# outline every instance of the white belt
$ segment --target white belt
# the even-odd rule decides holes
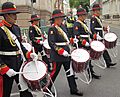
[[[88,35],[80,35],[81,37],[88,38],[90,36]]]
[[[59,46],[68,45],[68,43],[66,42],[62,42],[64,43],[54,43]]]
[[[103,28],[95,28],[95,30],[103,30]]]
[[[14,51],[8,52],[4,51],[0,51],[0,55],[10,55],[11,56],[20,54],[20,51]]]
[[[42,39],[42,37],[35,37],[35,39]]]

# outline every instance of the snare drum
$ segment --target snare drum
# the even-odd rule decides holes
[[[80,49],[76,49],[72,51],[71,56],[72,62],[73,70],[78,73],[83,72],[83,69],[84,71],[87,67],[87,62],[89,61],[90,55],[89,54],[85,49],[79,48]]]
[[[41,61],[36,61],[36,62],[36,64],[35,64],[35,62],[34,61],[31,61],[27,63],[23,66],[22,72],[27,72],[29,73],[25,73],[22,75],[27,84],[29,88],[33,91],[39,90],[39,92],[42,88],[43,90],[49,85],[50,79],[50,78],[47,73],[47,68],[45,63]],[[37,69],[36,66],[37,63]],[[36,71],[39,70],[38,72]]]
[[[99,59],[101,56],[105,48],[105,46],[102,42],[98,41],[92,41],[90,44],[91,49],[90,50],[90,55],[91,59],[95,60],[93,59]]]
[[[49,55],[50,53],[50,49],[51,49],[48,43],[48,39],[45,39],[43,43],[43,48],[44,46],[45,53]]]
[[[116,46],[117,40],[117,35],[115,33],[109,32],[110,33],[106,33],[104,37],[105,48],[106,47],[108,49],[114,48]]]
[[[29,51],[31,51],[32,50],[32,46],[28,43],[22,43],[25,48]]]

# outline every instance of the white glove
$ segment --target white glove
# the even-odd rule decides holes
[[[97,34],[97,40],[102,40],[103,38]]]
[[[12,69],[10,69],[5,73],[10,77],[14,76],[18,73]]]
[[[69,55],[69,54],[65,49],[62,55],[66,57],[70,56]]]
[[[44,41],[40,41],[39,45],[40,43],[42,46],[43,42]]]
[[[88,42],[86,42],[85,46],[88,47],[90,46]]]
[[[31,53],[30,56],[33,60],[37,60],[38,59],[38,55],[35,53]]]

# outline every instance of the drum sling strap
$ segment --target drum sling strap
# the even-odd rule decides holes
[[[8,32],[12,38],[15,42],[19,49],[21,53],[21,55],[23,59],[23,63],[20,69],[20,73],[21,72],[24,65],[24,63],[26,60],[21,48],[20,44],[17,38],[7,27],[3,26],[1,27],[4,31],[8,31]],[[19,88],[19,91],[24,91],[28,89],[27,83],[25,82],[21,74],[19,74],[19,83],[17,84]]]
[[[82,26],[84,28],[85,32],[89,34],[89,41],[90,39],[90,34],[92,34],[88,27],[87,28],[87,24],[86,26],[82,21],[78,20],[76,21],[79,22]]]
[[[2,26],[1,28],[5,31],[7,31],[15,42],[19,49],[21,53],[23,60],[24,61],[26,61],[25,57],[22,50],[19,42],[17,38],[6,26]]]

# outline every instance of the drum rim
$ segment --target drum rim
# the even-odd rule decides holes
[[[29,81],[38,81],[36,80],[29,80],[23,75],[25,74],[22,74],[23,78]],[[23,69],[27,63],[31,62],[33,60],[29,60],[31,61],[26,62],[23,67],[21,71],[23,72]],[[43,77],[42,76],[39,80],[44,78],[48,71],[47,69],[46,70],[46,72]],[[47,68],[47,64],[43,61],[41,60],[37,60],[42,62],[46,65],[44,66]]]
[[[89,54],[88,50],[85,50],[87,49],[80,47],[82,48],[77,48],[78,49],[82,49],[88,52],[89,56],[88,60],[86,61],[90,60],[90,52]],[[77,49],[76,48],[75,49],[74,48],[71,52],[71,55],[73,51]],[[76,60],[73,60],[72,56],[71,58],[74,62]],[[80,63],[85,63],[83,62],[77,62]]]
[[[108,32],[107,34],[106,32],[104,36],[104,40],[111,43],[116,41],[118,39],[118,35],[116,33],[112,32]],[[109,41],[105,39],[105,35],[109,34],[108,33],[113,33],[115,36],[116,34],[116,40],[112,41]]]
[[[96,40],[92,40],[90,43],[90,48],[95,51],[97,50],[95,50],[91,47],[91,43],[94,41],[96,41],[101,42],[104,46],[103,52],[105,50],[105,44],[103,42]],[[96,51],[98,52],[102,52],[103,51]]]

